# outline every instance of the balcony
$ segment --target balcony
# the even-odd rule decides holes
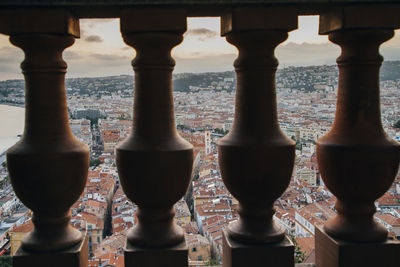
[[[173,0],[163,1],[135,0],[113,1],[3,0],[0,4],[0,32],[10,36],[10,42],[24,51],[25,59],[21,64],[26,86],[26,117],[24,134],[20,142],[8,151],[7,162],[14,190],[23,203],[33,211],[34,230],[27,235],[14,259],[14,266],[88,266],[88,236],[69,226],[70,208],[82,193],[89,168],[89,149],[74,138],[69,127],[65,89],[66,62],[62,58],[62,51],[73,44],[80,34],[79,18],[120,18],[122,39],[138,53],[132,64],[135,74],[133,133],[117,147],[117,163],[120,180],[125,193],[139,207],[138,222],[129,232],[124,250],[125,266],[187,266],[187,248],[181,228],[174,224],[172,207],[185,193],[190,182],[193,160],[192,145],[181,138],[175,129],[172,92],[172,74],[175,63],[169,52],[182,41],[187,17],[221,16],[221,34],[240,51],[234,64],[237,78],[235,119],[232,131],[219,142],[219,162],[223,179],[228,189],[240,202],[240,219],[232,223],[224,233],[224,266],[294,266],[293,245],[282,230],[273,223],[273,203],[287,188],[293,169],[295,144],[281,132],[277,119],[275,76],[278,62],[274,55],[275,48],[286,39],[289,32],[297,28],[297,17],[301,15],[320,15],[320,34],[329,35],[330,40],[341,47],[343,53],[338,57],[339,79],[336,115],[331,131],[317,141],[317,159],[324,182],[337,199],[336,205],[337,215],[316,231],[316,267],[362,266],[400,266],[400,243],[387,238],[387,230],[372,218],[375,211],[374,201],[386,192],[396,176],[400,160],[400,145],[388,138],[382,127],[379,98],[379,69],[383,59],[379,54],[379,45],[393,37],[395,29],[400,28],[400,2],[381,0],[234,0]]]

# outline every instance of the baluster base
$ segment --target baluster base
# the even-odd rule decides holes
[[[46,267],[55,267],[53,266],[62,267],[88,267],[88,238],[86,232],[82,232],[83,237],[81,242],[74,246],[68,249],[52,252],[37,252],[37,253],[24,250],[21,246],[13,257],[13,266],[16,267],[37,266]]]
[[[396,267],[400,266],[400,241],[387,240],[384,242],[364,243],[348,242],[337,239],[330,236],[320,227],[315,227],[315,241],[316,263],[317,267],[336,267],[359,266],[367,267],[370,266],[375,266]]]
[[[230,223],[227,232],[232,239],[242,243],[256,244],[257,243],[261,244],[282,242],[280,241],[284,240],[285,234],[284,230],[279,227],[272,222],[265,221],[255,222],[250,221],[246,222],[243,217],[238,220]]]
[[[254,266],[263,266],[286,267],[294,267],[294,247],[292,242],[286,237],[280,242],[261,245],[252,245],[240,243],[231,239],[224,229],[223,236],[223,267],[233,267]],[[264,263],[260,265],[260,262]]]
[[[178,245],[166,248],[146,248],[136,247],[127,242],[126,246],[124,250],[125,260],[125,266],[128,267],[157,267],[161,266],[166,267],[188,267],[188,249],[185,240]]]

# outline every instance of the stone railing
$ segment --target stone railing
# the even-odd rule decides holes
[[[379,45],[393,37],[394,30],[400,27],[400,4],[396,1],[335,1],[331,0],[299,1],[20,1],[0,2],[0,32],[10,36],[10,42],[25,51],[25,59],[21,65],[26,80],[26,114],[25,129],[21,140],[7,152],[7,162],[14,190],[23,203],[33,211],[34,230],[26,236],[14,259],[14,266],[87,266],[88,248],[86,235],[69,226],[70,208],[80,195],[85,185],[89,162],[89,149],[75,139],[69,127],[64,80],[67,66],[62,57],[63,50],[72,45],[79,34],[79,18],[98,17],[120,17],[123,40],[138,52],[132,63],[135,73],[135,86],[133,132],[117,149],[117,164],[122,187],[129,198],[139,206],[138,223],[129,232],[125,249],[125,266],[187,266],[187,249],[181,229],[173,223],[173,204],[183,196],[189,183],[193,158],[192,146],[181,138],[175,129],[172,92],[172,73],[175,62],[170,55],[171,49],[182,41],[187,16],[221,16],[222,35],[240,51],[234,64],[237,76],[235,121],[231,132],[219,142],[219,162],[224,182],[230,191],[240,202],[240,219],[230,225],[224,235],[224,266],[294,266],[292,243],[272,221],[274,202],[288,186],[294,163],[294,143],[281,132],[277,119],[275,92],[275,73],[278,63],[273,50],[288,37],[288,32],[297,28],[297,16],[304,14],[320,15],[320,34],[328,34],[330,40],[341,47],[342,53],[338,59],[339,79],[336,117],[331,131],[317,142],[317,154],[320,171],[326,185],[337,198],[336,207],[338,215],[316,230],[316,263],[318,267],[355,266],[400,266],[400,243],[387,240],[387,231],[372,218],[375,211],[374,201],[388,189],[396,175],[400,160],[400,146],[386,136],[381,124],[379,97],[379,69],[383,59],[379,54]]]

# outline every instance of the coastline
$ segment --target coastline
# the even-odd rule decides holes
[[[16,107],[25,108],[25,103],[18,103],[4,102],[0,102],[0,105],[9,106]]]
[[[17,136],[23,133],[25,112],[24,104],[10,103],[0,103],[0,124],[2,128],[0,135],[0,165],[5,159],[5,154],[7,150],[21,139]]]

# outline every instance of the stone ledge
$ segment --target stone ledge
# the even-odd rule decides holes
[[[394,0],[2,0],[0,5],[27,6],[34,6],[55,5],[59,6],[82,5],[90,5],[94,6],[109,5],[148,5],[190,4],[283,4],[324,4],[322,3],[331,4],[349,4],[356,3],[354,4],[365,3],[392,4]]]

